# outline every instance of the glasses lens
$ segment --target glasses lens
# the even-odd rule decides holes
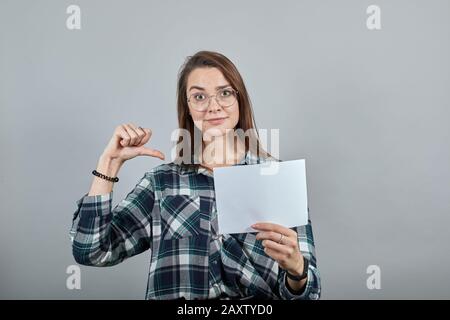
[[[228,107],[234,104],[236,100],[236,93],[233,89],[229,88],[225,88],[218,91],[215,96],[219,104],[223,107]],[[208,103],[210,99],[206,94],[200,92],[198,93],[194,93],[190,95],[189,101],[194,109],[198,111],[205,111],[208,107]]]
[[[209,100],[207,96],[205,94],[201,93],[195,93],[190,96],[189,100],[193,108],[199,111],[202,111],[206,109],[207,108],[208,100]]]
[[[218,100],[220,105],[224,107],[227,107],[233,105],[236,100],[236,95],[234,91],[234,90],[228,88],[220,90],[217,94],[217,100]]]

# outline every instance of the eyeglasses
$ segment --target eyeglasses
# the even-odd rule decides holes
[[[230,107],[236,102],[238,91],[231,88],[225,88],[221,89],[214,95],[207,96],[206,94],[199,92],[191,94],[187,100],[196,111],[204,111],[208,108],[210,101],[211,97],[215,97],[216,101],[220,106],[225,108]]]

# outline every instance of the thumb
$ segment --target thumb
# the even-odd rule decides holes
[[[157,157],[164,161],[165,157],[165,156],[161,151],[154,149],[148,148],[143,146],[139,148],[140,153],[138,154],[141,155],[155,157]]]

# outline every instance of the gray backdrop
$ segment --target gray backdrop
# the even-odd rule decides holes
[[[323,299],[345,299],[450,298],[449,215],[450,174],[449,107],[450,5],[448,1],[293,1],[34,1],[0,0],[0,62],[1,148],[0,299],[144,299],[149,257],[147,252],[110,268],[81,267],[81,290],[66,289],[66,267],[74,264],[68,232],[77,200],[89,190],[97,160],[118,124],[129,122],[154,129],[154,136],[148,145],[161,149],[168,157],[171,146],[170,133],[177,127],[175,100],[177,72],[186,57],[202,49],[219,51],[229,57],[242,73],[253,102],[258,128],[280,128],[282,160],[306,158],[309,205],[315,235],[318,264],[322,277]],[[121,179],[114,189],[114,206],[131,190],[144,173],[163,161],[140,156],[126,163],[119,174]],[[366,25],[366,8],[372,4],[380,5],[382,30],[369,31]],[[71,3],[81,6],[81,30],[68,30],[66,9]],[[378,265],[381,269],[381,290],[369,290],[366,285],[368,265]]]

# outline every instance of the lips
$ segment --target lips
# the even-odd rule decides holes
[[[217,118],[205,120],[209,123],[213,125],[219,125],[223,123],[227,117],[222,117],[224,118]]]
[[[221,117],[223,118],[217,118],[209,119],[206,121],[216,121],[226,119],[226,117]]]

